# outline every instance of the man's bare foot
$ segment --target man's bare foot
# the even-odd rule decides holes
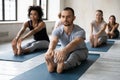
[[[12,48],[15,55],[16,55],[18,50],[17,47],[17,41],[18,40],[14,39],[12,41]]]
[[[49,72],[54,72],[56,67],[56,64],[53,62],[46,62],[47,66]]]
[[[62,72],[64,68],[64,62],[61,62],[57,64],[57,73],[62,73]]]
[[[53,52],[50,54],[46,55],[46,61],[47,67],[49,72],[51,72],[55,71],[56,65],[56,63],[54,61],[54,52]]]

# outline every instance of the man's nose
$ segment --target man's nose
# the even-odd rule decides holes
[[[67,21],[67,17],[66,18],[65,16],[64,21]]]

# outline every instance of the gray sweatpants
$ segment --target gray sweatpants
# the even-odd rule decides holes
[[[98,40],[98,41],[102,43],[106,43],[107,41],[107,36],[101,36],[103,37],[99,37]]]
[[[37,49],[44,49],[48,48],[49,44],[49,42],[45,40],[40,40],[42,41],[34,41],[30,42],[23,46],[22,45],[22,49],[29,49],[30,51],[31,52],[32,52]]]
[[[79,49],[81,50],[76,50],[70,53],[72,54],[68,55],[68,57],[64,63],[65,63],[64,69],[67,69],[72,68],[81,64],[81,61],[85,60],[87,58],[88,54],[88,50],[86,49]]]

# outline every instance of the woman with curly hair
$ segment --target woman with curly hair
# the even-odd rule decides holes
[[[46,26],[42,19],[43,14],[42,10],[40,6],[30,6],[28,10],[28,18],[29,16],[30,20],[26,21],[22,27],[21,29],[16,36],[12,41],[12,45],[13,51],[15,55],[20,55],[26,53],[32,52],[36,50],[37,49],[44,49],[48,48],[49,42],[49,38],[46,31]],[[22,45],[22,41],[28,38],[28,37],[32,36],[34,37],[34,41],[30,42],[23,46],[20,45]],[[24,34],[23,34],[26,30],[28,27],[30,31],[28,33]]]

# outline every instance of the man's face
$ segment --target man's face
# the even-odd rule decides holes
[[[61,22],[62,22],[64,26],[68,26],[72,25],[75,18],[75,17],[71,11],[69,10],[65,10],[61,12]]]

